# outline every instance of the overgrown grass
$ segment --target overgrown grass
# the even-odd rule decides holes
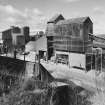
[[[7,93],[5,96],[0,97],[0,105],[48,105],[50,99],[49,99],[50,97],[48,96],[49,92],[48,94],[49,90],[47,89],[45,89],[42,93],[40,92],[34,93],[35,87],[33,86],[35,85],[34,82],[33,78],[32,81],[30,78],[30,80],[26,82],[25,80],[23,81],[20,80],[18,83],[17,87],[13,88],[14,89],[10,91],[8,95]]]
[[[90,100],[92,103],[92,105],[105,105],[105,92],[99,91],[101,92],[96,92],[93,97],[92,96]]]

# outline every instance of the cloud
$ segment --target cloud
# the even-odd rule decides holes
[[[100,6],[95,7],[93,8],[93,12],[98,15],[103,14],[105,13],[104,10],[104,8]]]
[[[100,21],[98,17],[94,20],[96,21],[92,21],[94,22],[94,33],[97,34],[105,34],[105,28],[104,19],[100,18],[102,19]],[[105,19],[105,16],[104,17]]]
[[[76,2],[81,0],[65,0],[68,2]]]
[[[94,22],[94,34],[105,34],[105,24],[102,22],[97,20],[97,22]]]
[[[31,27],[31,30],[40,30],[45,28],[46,22],[46,18],[41,11],[37,8],[29,9],[27,8],[23,10],[22,11],[16,8],[11,5],[0,5],[0,30],[2,30],[8,28],[13,25],[17,25],[22,26],[27,25]]]
[[[64,2],[71,3],[80,1],[82,0],[63,0]]]
[[[104,22],[105,18],[105,14],[104,7],[100,6],[97,6],[93,8],[92,15],[94,27],[94,33],[97,34],[105,34],[105,26]]]

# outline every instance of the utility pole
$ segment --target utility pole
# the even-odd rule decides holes
[[[102,59],[102,54],[103,56],[102,47],[101,49],[101,73],[102,71],[103,62]]]
[[[7,44],[5,48],[6,52],[6,56],[7,56],[8,50]]]
[[[16,59],[17,52],[15,47],[14,52],[14,58]]]
[[[42,82],[42,74],[40,68],[40,53],[39,52],[41,51],[38,51],[38,71],[40,75],[40,79]]]
[[[25,51],[24,53],[24,63],[25,61]]]
[[[40,60],[39,51],[35,53],[35,70],[36,76],[40,75],[39,80],[41,80],[41,76],[40,65]]]

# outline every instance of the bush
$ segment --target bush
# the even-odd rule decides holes
[[[23,83],[23,89],[27,91],[30,90],[31,91],[35,89],[35,84],[33,80],[31,79],[28,80]]]
[[[90,99],[92,103],[92,105],[105,105],[105,93],[103,92],[98,92],[92,97],[90,98],[92,99]]]

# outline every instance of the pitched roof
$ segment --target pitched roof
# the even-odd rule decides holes
[[[104,38],[105,40],[105,34],[101,34],[97,35],[97,37]]]
[[[105,48],[105,44],[100,42],[94,41],[93,42],[93,47]]]
[[[60,20],[64,20],[64,16],[63,18],[62,14],[56,14],[55,16],[50,19],[47,23],[54,23],[58,20],[59,20],[60,17]]]
[[[62,24],[75,23],[83,23],[88,19],[91,21],[89,17],[81,17],[77,18],[73,18],[66,20],[62,20],[57,23],[58,25]]]

